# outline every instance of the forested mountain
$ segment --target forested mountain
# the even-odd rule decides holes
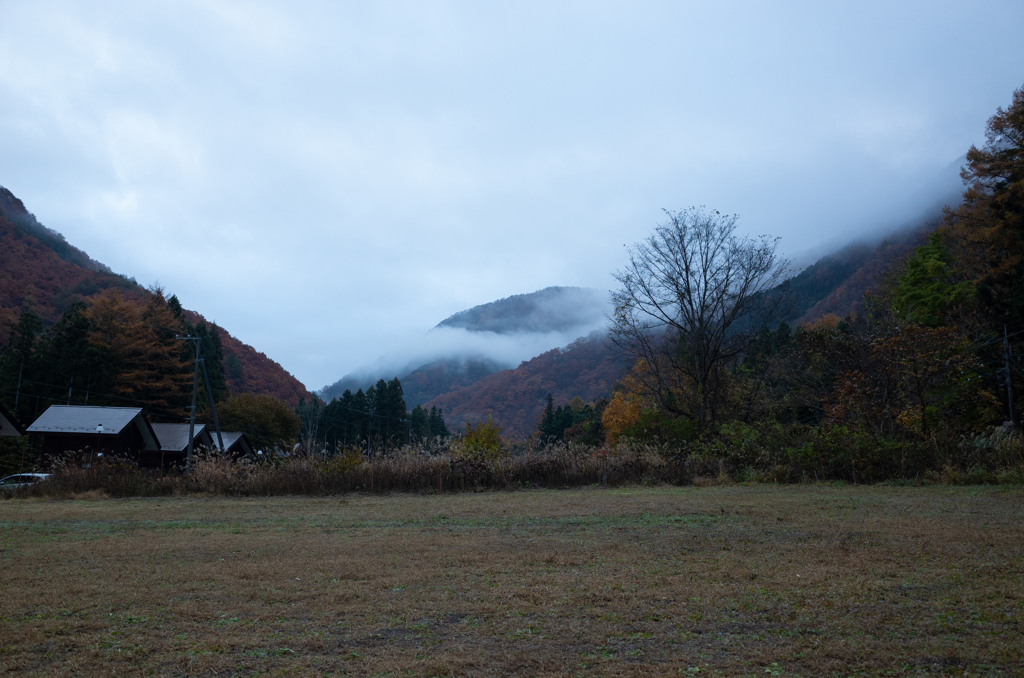
[[[438,324],[438,328],[461,328],[476,332],[494,332],[499,334],[565,332],[589,330],[605,323],[605,314],[609,308],[608,292],[590,288],[552,286],[529,294],[515,295],[468,309],[455,314]]]
[[[790,284],[795,298],[804,303],[813,301],[809,306],[796,305],[800,314],[792,314],[797,323],[813,322],[827,314],[833,314],[842,318],[859,311],[865,303],[865,294],[875,288],[886,271],[900,262],[927,239],[927,234],[939,224],[937,220],[924,222],[918,227],[898,231],[874,246],[854,245],[823,259],[794,278]],[[812,269],[810,280],[826,278],[831,285],[821,285],[822,295],[815,294],[800,295],[808,279],[800,277]]]
[[[471,385],[485,377],[508,367],[507,365],[491,359],[483,358],[471,358],[466,360],[456,359],[442,359],[420,366],[401,379],[405,392],[405,397],[410,406],[421,405],[444,393],[448,393],[462,387]]]
[[[927,221],[917,226],[904,229],[893,233],[877,244],[854,243],[820,259],[788,281],[786,294],[790,309],[786,316],[786,320],[800,324],[814,321],[827,314],[834,314],[841,318],[859,310],[863,305],[865,296],[876,284],[880,275],[900,260],[926,239],[926,234],[935,227],[938,221]]]
[[[0,187],[0,345],[6,351],[12,329],[26,310],[33,313],[41,320],[43,329],[55,325],[65,312],[79,304],[91,307],[96,300],[116,292],[120,299],[143,312],[152,295],[134,280],[117,274],[70,244],[58,233],[42,225],[8,189]],[[295,404],[308,393],[302,384],[271,359],[233,337],[224,328],[218,328],[223,351],[224,373],[227,389],[232,392],[265,393]],[[194,326],[202,323],[213,328],[198,313],[182,309],[183,317]]]
[[[403,386],[406,402],[412,407],[426,403],[437,396],[471,384],[488,375],[509,367],[507,363],[480,356],[470,357],[441,358],[421,365],[409,371],[399,369],[388,378],[399,378]],[[347,390],[354,392],[360,389],[366,390],[384,376],[385,372],[376,371],[357,376],[349,375],[322,390],[319,396],[326,401],[339,397]]]
[[[471,385],[488,375],[514,366],[520,359],[533,357],[537,353],[531,352],[514,361],[507,358],[508,346],[512,342],[535,348],[539,352],[561,346],[606,324],[608,292],[589,288],[569,287],[549,287],[532,293],[516,295],[473,307],[450,316],[428,332],[428,338],[438,345],[438,355],[419,360],[393,360],[399,367],[387,369],[367,369],[347,375],[320,392],[325,402],[339,396],[346,390],[366,389],[381,379],[399,378],[405,389],[405,399],[410,406],[421,405],[440,395]]]
[[[820,258],[789,281],[787,295],[793,307],[786,320],[800,324],[815,321],[828,313],[843,318],[862,307],[866,293],[877,285],[880,275],[897,264],[927,240],[927,234],[940,226],[944,208],[959,206],[963,187],[959,169],[967,160],[966,154],[952,162],[907,202],[916,206],[916,216],[881,227],[865,225],[863,238]]]
[[[477,424],[491,415],[502,428],[502,436],[509,438],[527,438],[535,429],[546,403],[546,396],[550,391],[557,405],[567,404],[576,395],[588,403],[609,394],[615,381],[630,365],[615,351],[602,331],[589,336],[578,339],[564,348],[550,350],[516,367],[486,376],[473,384],[435,398],[425,406],[443,408],[445,419],[453,429],[469,423]]]
[[[606,342],[592,336],[561,349],[550,351],[513,369],[499,370],[472,383],[448,378],[440,380],[453,387],[446,390],[435,390],[437,397],[425,403],[442,407],[451,425],[481,422],[490,414],[503,426],[503,436],[520,437],[531,434],[543,409],[545,393],[551,391],[559,405],[578,395],[587,402],[609,394],[613,382],[628,367]],[[797,324],[812,322],[829,313],[843,318],[863,308],[865,294],[877,286],[880,277],[926,241],[928,233],[938,227],[945,204],[959,204],[959,168],[965,158],[960,158],[949,166],[914,202],[920,206],[919,216],[897,228],[877,229],[868,241],[851,243],[817,260],[788,281],[785,289],[789,311],[785,319]],[[605,313],[606,293],[580,288],[551,287],[529,295],[514,296],[458,313],[440,323],[437,327],[462,327],[478,331],[509,332],[525,327],[558,328],[558,312],[572,312],[575,302],[582,310],[571,316],[577,322]]]
[[[7,189],[0,186],[0,342],[6,344],[10,331],[23,310],[31,310],[47,324],[52,324],[73,301],[86,299],[109,289],[119,290],[126,298],[141,300],[142,289],[134,280],[115,274],[70,244],[59,234],[41,225],[25,208],[22,202]]]

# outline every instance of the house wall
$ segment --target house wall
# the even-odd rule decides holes
[[[91,454],[101,452],[106,455],[111,454],[128,457],[135,460],[140,460],[140,453],[144,447],[144,440],[141,433],[136,426],[131,425],[119,436],[90,434],[45,434],[43,440],[42,451],[44,455],[63,456],[69,453],[75,453],[81,451]]]

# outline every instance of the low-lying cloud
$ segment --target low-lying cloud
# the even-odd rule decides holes
[[[441,360],[455,361],[464,364],[474,361],[487,361],[508,369],[554,348],[562,347],[581,337],[607,328],[610,304],[607,292],[588,288],[552,287],[529,294],[517,295],[474,307],[453,315],[422,335],[411,337],[395,350],[352,372],[322,391],[327,398],[353,386],[363,387],[383,378],[401,377],[426,364]]]

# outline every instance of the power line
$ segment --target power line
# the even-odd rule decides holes
[[[75,390],[91,395],[143,404],[159,408],[162,405],[156,401],[138,399],[125,396],[120,396],[93,391],[79,388]],[[68,385],[63,385],[51,384],[24,378],[21,381],[35,384],[40,386],[44,386],[63,390],[65,388],[73,388]]]
[[[57,398],[49,396],[27,393],[20,394],[26,398],[33,398],[38,401],[40,399],[60,403],[68,401],[66,397],[61,397]],[[177,414],[170,414],[154,409],[147,413],[148,416],[155,416],[163,418],[170,418],[183,420],[187,418]],[[15,395],[16,392],[0,388],[0,392],[9,395]]]

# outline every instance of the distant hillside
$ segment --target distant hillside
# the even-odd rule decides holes
[[[882,272],[897,263],[915,247],[923,243],[927,233],[939,222],[932,220],[893,233],[879,243],[871,245],[860,243],[851,244],[830,255],[823,257],[790,280],[787,295],[791,307],[786,320],[800,324],[813,321],[829,313],[844,317],[859,310],[863,305],[866,293],[876,285]]]
[[[418,360],[396,358],[390,361],[395,368],[367,368],[350,374],[323,389],[320,395],[325,400],[340,397],[345,390],[365,389],[380,379],[389,380],[397,376],[402,382],[407,404],[411,407],[424,403],[438,396],[472,384],[486,376],[512,367],[524,357],[530,357],[588,334],[606,323],[605,314],[608,308],[608,293],[590,288],[566,287],[549,287],[536,292],[512,296],[477,306],[452,315],[427,333],[427,339],[437,344],[437,354]],[[512,360],[507,356],[510,344],[534,349]],[[411,350],[421,351],[422,346],[418,345]]]
[[[921,227],[896,233],[873,247],[860,265],[830,291],[811,306],[797,319],[796,323],[812,322],[825,315],[831,313],[841,317],[857,312],[863,307],[866,293],[874,288],[885,271],[899,262],[917,246],[924,244],[927,232],[933,229],[927,225]]]
[[[944,206],[955,206],[960,203],[963,186],[959,173],[966,160],[965,155],[952,162],[914,195],[911,201],[917,206],[917,217],[907,219],[899,226],[891,224],[883,228],[865,229],[865,241],[848,245],[818,260],[789,281],[789,298],[793,304],[789,320],[799,323],[810,322],[830,313],[843,317],[862,308],[865,293],[876,285],[881,274],[907,256],[912,249],[924,243],[928,232],[939,226]]]
[[[77,300],[86,302],[110,289],[118,289],[126,299],[141,302],[146,292],[135,280],[117,274],[70,244],[58,233],[42,225],[8,189],[0,187],[0,346],[7,343],[11,328],[23,310],[32,310],[48,325],[56,321],[64,310]],[[301,396],[310,397],[306,389],[277,363],[238,340],[222,329],[221,334],[225,356],[226,378],[230,391],[266,393],[296,405]],[[203,317],[197,313],[189,311],[187,315],[193,323]]]
[[[328,401],[343,394],[346,389],[355,392],[360,389],[365,390],[379,379],[389,380],[397,376],[402,383],[405,401],[409,408],[421,405],[441,394],[450,392],[473,383],[486,376],[507,368],[507,364],[483,357],[473,358],[448,358],[435,360],[417,367],[410,371],[400,370],[394,374],[379,373],[368,376],[347,376],[322,391],[320,395],[322,399]]]
[[[614,351],[604,333],[595,332],[588,337],[578,339],[562,349],[553,349],[521,364],[517,368],[505,370],[486,376],[473,384],[435,398],[425,405],[443,407],[446,421],[450,428],[463,427],[467,421],[476,425],[490,415],[502,426],[502,436],[510,438],[526,438],[532,433],[543,410],[547,393],[551,391],[556,405],[566,404],[576,395],[589,402],[610,394],[615,381],[629,366],[629,361]]]
[[[589,288],[552,286],[529,294],[515,295],[468,309],[455,314],[440,323],[436,327],[462,328],[477,332],[494,332],[499,334],[533,332],[543,333],[572,331],[584,328],[590,329],[603,323],[608,304],[608,292]]]

